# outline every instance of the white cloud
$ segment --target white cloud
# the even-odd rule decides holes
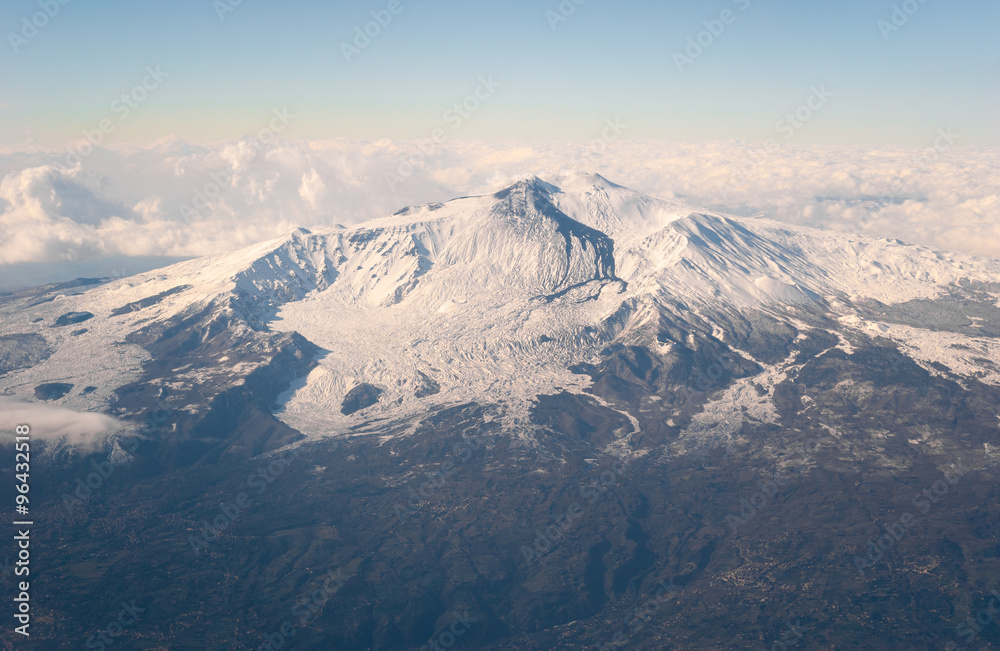
[[[78,167],[65,171],[55,168],[65,153],[41,150],[0,152],[0,263],[78,260],[111,256],[192,256],[223,252],[287,232],[296,226],[319,228],[337,223],[350,224],[389,214],[402,207],[499,189],[509,179],[529,174],[548,175],[582,168],[644,192],[738,214],[765,216],[787,222],[915,242],[940,248],[1000,257],[1000,149],[949,147],[941,149],[834,147],[766,147],[754,143],[712,142],[695,144],[620,140],[596,147],[591,143],[543,142],[448,142],[425,152],[417,143],[392,141],[274,141],[259,151],[248,141],[194,146],[169,136],[147,146],[125,146],[98,150]],[[405,177],[397,186],[386,181],[390,173]]]
[[[314,210],[318,210],[321,206],[320,202],[326,192],[326,186],[319,174],[315,168],[311,168],[309,173],[303,175],[299,193],[303,200]]]
[[[84,451],[90,451],[96,448],[112,435],[130,432],[132,427],[103,414],[76,412],[65,408],[37,403],[22,403],[0,398],[0,422],[19,425],[26,424],[30,427],[30,435],[32,439],[41,440],[51,443],[59,442],[77,447]],[[2,440],[6,443],[13,443],[13,436],[5,436]]]

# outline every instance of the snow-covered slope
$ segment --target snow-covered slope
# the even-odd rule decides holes
[[[540,182],[551,192],[554,205],[571,217],[606,233],[616,242],[619,275],[628,282],[642,283],[647,289],[658,285],[672,294],[745,304],[797,302],[809,296],[869,297],[891,304],[936,295],[942,287],[963,278],[993,282],[1000,272],[997,261],[909,245],[897,240],[877,239],[794,226],[765,219],[740,218],[705,211],[676,202],[660,200],[617,185],[598,175],[578,174],[553,180],[561,187]]]
[[[834,310],[861,331],[867,326],[850,305],[863,298],[890,305],[938,297],[957,281],[1000,282],[1000,266],[996,261],[934,251],[898,242],[823,232],[761,220],[731,217],[645,196],[594,175],[577,174],[544,181],[529,177],[496,194],[404,209],[391,216],[349,228],[338,227],[314,233],[299,229],[284,237],[223,256],[185,262],[161,270],[35,301],[10,301],[0,306],[0,335],[37,335],[47,341],[55,353],[29,368],[13,369],[0,377],[0,391],[29,400],[37,384],[62,381],[75,386],[60,402],[78,408],[101,409],[112,402],[116,389],[135,379],[147,357],[131,337],[156,326],[207,313],[229,327],[298,333],[325,351],[312,373],[283,396],[282,420],[309,435],[339,434],[365,419],[418,413],[432,403],[449,404],[475,399],[509,402],[516,417],[536,395],[562,388],[582,388],[590,380],[567,370],[572,364],[595,359],[606,344],[650,322],[662,303],[683,303],[708,331],[722,332],[712,313],[757,309],[780,314],[787,306]],[[357,385],[371,385],[379,395],[378,403],[357,413],[341,414],[342,400]],[[199,369],[178,369],[176,380],[196,384],[207,377]],[[70,312],[94,315],[74,327],[55,324]],[[234,383],[253,369],[233,367]]]

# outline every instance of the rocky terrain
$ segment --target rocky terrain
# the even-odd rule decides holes
[[[496,649],[981,649],[1000,642],[990,605],[1000,585],[1000,540],[997,448],[1000,438],[1000,263],[908,245],[729,216],[641,195],[594,175],[572,175],[546,181],[530,177],[497,194],[405,209],[380,221],[314,233],[301,230],[242,251],[112,281],[86,280],[0,296],[0,389],[6,398],[114,416],[123,426],[91,450],[53,439],[40,448],[33,469],[34,565],[45,569],[37,588],[37,648],[100,648],[99,632],[132,600],[143,611],[107,648]]]

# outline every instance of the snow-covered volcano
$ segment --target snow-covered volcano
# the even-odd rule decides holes
[[[211,398],[271,363],[267,353],[282,350],[278,334],[299,335],[316,347],[309,376],[297,379],[278,396],[278,418],[311,437],[341,434],[369,419],[402,417],[436,405],[476,400],[507,404],[515,421],[537,395],[563,389],[583,392],[591,380],[570,367],[596,362],[608,344],[639,341],[668,349],[672,344],[653,331],[667,317],[686,330],[736,347],[754,320],[762,316],[802,329],[806,314],[823,314],[844,328],[891,337],[894,328],[874,323],[862,305],[898,305],[937,300],[965,282],[988,288],[1000,280],[998,262],[888,241],[793,227],[761,219],[737,218],[649,197],[593,175],[577,174],[544,181],[530,176],[497,193],[401,210],[392,216],[347,228],[341,226],[314,233],[299,228],[287,236],[223,256],[191,261],[117,281],[5,302],[0,326],[11,347],[29,342],[42,352],[28,364],[1,369],[0,390],[23,400],[38,397],[40,384],[70,386],[57,401],[74,408],[105,410],[118,402],[122,387],[141,380],[159,392]],[[150,378],[150,362],[163,355],[149,346],[186,328],[196,331],[175,349],[189,353],[224,331],[229,339],[271,338],[255,344],[259,358],[217,350],[198,361],[160,369]],[[897,340],[918,339],[951,367],[962,367],[960,356],[938,339],[960,335],[925,331],[919,337],[894,325]],[[987,341],[975,354],[997,360],[996,349]],[[747,357],[762,364],[765,358],[743,347]]]
[[[142,638],[186,647],[256,648],[301,608],[317,609],[293,640],[299,648],[414,649],[461,616],[475,623],[457,647],[539,649],[621,646],[615,631],[629,631],[633,648],[765,648],[795,621],[804,648],[942,648],[978,593],[998,575],[996,515],[1000,436],[1000,270],[997,262],[880,240],[733,217],[643,195],[590,174],[546,179],[526,178],[495,194],[412,208],[355,227],[295,232],[242,250],[113,281],[81,280],[0,297],[0,411],[11,398],[66,419],[70,410],[101,412],[137,427],[135,440],[112,434],[98,453],[52,440],[51,419],[32,421],[32,511],[47,559],[46,634],[93,630],[95,607],[112,614],[121,596],[139,590],[154,632]],[[109,595],[103,607],[80,596]],[[322,584],[323,599],[304,602]]]

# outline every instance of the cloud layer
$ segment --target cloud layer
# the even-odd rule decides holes
[[[692,144],[622,140],[589,142],[521,142],[273,141],[265,146],[251,140],[196,146],[171,137],[148,145],[96,149],[86,157],[68,156],[66,151],[0,151],[0,264],[83,260],[116,256],[194,256],[219,253],[282,234],[295,227],[320,228],[337,223],[350,224],[389,214],[402,207],[497,190],[512,178],[530,174],[541,176],[578,170],[601,173],[609,179],[647,193],[738,214],[764,216],[792,223],[903,240],[941,248],[1000,258],[1000,149],[959,147],[959,136],[942,131],[934,146],[925,149],[795,146],[726,142]]]

